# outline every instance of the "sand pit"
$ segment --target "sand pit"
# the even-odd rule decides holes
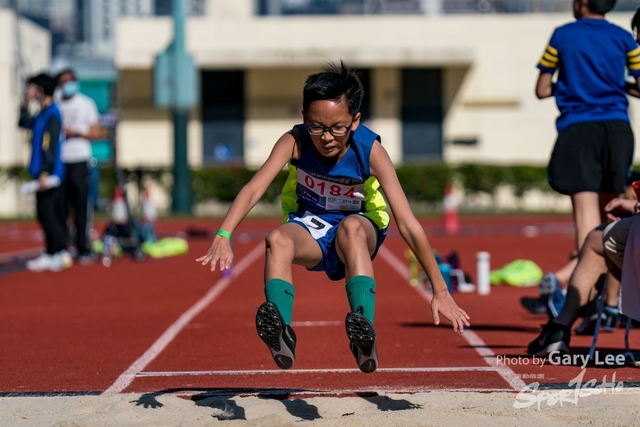
[[[515,409],[516,394],[503,392],[484,393],[472,392],[382,393],[343,397],[292,397],[286,399],[252,396],[197,396],[178,393],[156,395],[122,394],[107,396],[53,397],[8,397],[0,399],[0,426],[60,427],[111,426],[141,426],[166,427],[215,425],[257,427],[291,427],[299,425],[356,427],[409,426],[579,426],[587,424],[595,426],[636,426],[640,417],[640,389],[625,389],[618,392],[580,398],[577,405],[543,402],[539,411],[536,404],[525,409]]]

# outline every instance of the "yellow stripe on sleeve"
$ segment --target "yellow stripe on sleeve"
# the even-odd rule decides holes
[[[49,149],[50,141],[50,137],[49,132],[45,132],[43,136],[42,148],[45,150],[47,150]]]
[[[627,53],[628,58],[629,57],[633,57],[636,56],[640,54],[640,47],[637,48]]]
[[[544,58],[540,60],[540,65],[544,66],[546,68],[555,69],[557,66],[557,64],[547,61]]]
[[[636,63],[640,63],[640,54],[639,56],[633,57],[628,59],[628,62],[632,64]]]
[[[557,63],[559,60],[559,58],[551,55],[549,53],[545,52],[543,55],[543,59],[547,60],[549,62],[553,63]]]
[[[640,63],[636,64],[632,64],[627,67],[631,70],[640,70]]]
[[[546,49],[548,52],[555,56],[558,56],[558,51],[550,45],[548,45]]]

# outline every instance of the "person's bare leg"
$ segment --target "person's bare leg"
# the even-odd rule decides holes
[[[617,307],[618,303],[620,288],[620,283],[619,279],[612,274],[610,274],[607,279],[606,295],[604,300],[606,305],[610,307]]]
[[[607,272],[607,267],[604,259],[602,239],[602,231],[598,230],[593,230],[588,236],[580,252],[578,263],[571,277],[564,306],[558,316],[552,322],[571,327],[589,301],[595,300],[596,292],[595,285]]]
[[[264,278],[266,282],[272,279],[280,279],[292,283],[292,264],[296,264],[309,268],[316,266],[322,259],[322,252],[319,246],[307,230],[297,224],[287,223],[271,231],[266,237],[266,256]]]
[[[576,229],[576,248],[580,251],[587,236],[592,230],[601,224],[600,195],[594,192],[579,192],[571,194],[571,199],[573,207],[573,212],[574,222]]]
[[[359,215],[350,215],[341,222],[336,233],[336,248],[340,261],[345,264],[346,279],[347,281],[356,276],[367,276],[373,278],[374,274],[371,258],[375,250],[377,242],[377,233],[373,224],[366,217]]]
[[[610,199],[608,195],[600,194],[593,192],[581,192],[571,194],[571,198],[573,207],[573,214],[575,229],[575,241],[577,249],[579,252],[588,233],[602,223],[606,217],[603,212],[603,208]],[[570,278],[577,264],[577,258],[574,258],[558,270],[553,272],[560,285],[560,289],[566,289],[568,285]]]

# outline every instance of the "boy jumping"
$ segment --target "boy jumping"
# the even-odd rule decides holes
[[[220,270],[228,269],[232,263],[231,234],[250,210],[260,199],[276,175],[287,165],[290,175],[281,192],[285,223],[266,235],[265,288],[266,302],[259,307],[256,318],[257,333],[268,347],[275,362],[282,370],[291,368],[295,360],[296,335],[290,325],[295,291],[292,282],[292,264],[301,265],[312,271],[324,271],[332,281],[346,279],[346,291],[351,310],[345,322],[351,350],[361,371],[368,373],[375,371],[378,365],[374,322],[375,284],[372,261],[384,239],[389,222],[385,201],[380,191],[384,190],[401,235],[418,259],[433,284],[432,315],[437,326],[440,314],[452,324],[455,331],[462,333],[470,318],[453,300],[440,273],[424,230],[413,214],[395,172],[394,167],[378,135],[360,124],[361,115],[359,111],[364,89],[356,73],[342,65],[330,65],[327,71],[308,76],[303,91],[303,122],[284,134],[276,143],[269,157],[247,185],[243,187],[228,211],[207,254],[196,260],[204,265],[210,263],[212,272],[219,265]]]

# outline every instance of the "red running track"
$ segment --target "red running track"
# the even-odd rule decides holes
[[[376,326],[379,339],[380,370],[370,376],[358,372],[349,350],[343,322],[348,306],[342,282],[331,282],[322,274],[295,268],[296,299],[293,318],[298,340],[295,372],[278,372],[264,344],[258,339],[254,325],[255,307],[263,301],[262,284],[263,259],[261,238],[277,221],[247,221],[236,234],[236,273],[232,279],[224,279],[193,261],[208,249],[209,239],[190,239],[190,255],[138,264],[124,258],[108,269],[98,265],[73,268],[62,272],[33,274],[25,271],[0,276],[0,337],[4,345],[0,348],[0,393],[101,392],[158,392],[170,390],[203,390],[222,393],[231,391],[256,392],[340,393],[373,390],[417,391],[434,390],[519,390],[523,384],[536,381],[551,387],[564,385],[581,372],[580,366],[534,366],[523,357],[527,343],[536,337],[545,316],[528,314],[517,302],[522,295],[534,295],[538,290],[495,286],[490,296],[455,294],[456,301],[471,315],[472,329],[461,337],[449,327],[433,325],[428,304],[421,294],[407,284],[403,253],[406,246],[393,230],[375,264],[378,287]],[[475,252],[490,251],[494,268],[518,258],[532,259],[546,271],[561,267],[573,246],[571,234],[565,232],[524,237],[520,231],[527,225],[536,225],[542,230],[553,230],[549,224],[567,225],[567,218],[505,218],[494,219],[470,218],[465,235],[446,237],[434,231],[430,239],[433,247],[444,253],[458,249],[464,268],[473,272]],[[615,373],[617,382],[638,383],[640,376],[638,369],[620,366],[612,368],[588,368],[584,378],[600,380]],[[623,349],[623,330],[601,335],[598,347],[602,354]],[[170,233],[186,229],[186,221],[165,221],[160,232]],[[591,341],[590,337],[573,337],[572,350],[586,353]],[[216,221],[189,221],[212,231],[218,227]],[[499,357],[513,357],[514,364],[498,363]],[[640,340],[632,333],[632,349],[640,347]],[[208,295],[210,300],[196,306]]]

